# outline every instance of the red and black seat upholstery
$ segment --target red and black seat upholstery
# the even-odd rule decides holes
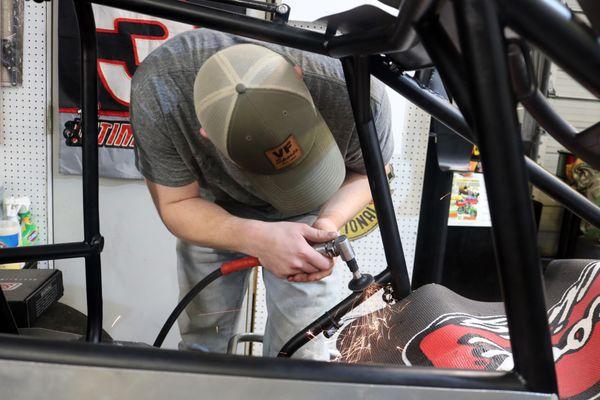
[[[503,304],[474,301],[461,296],[440,285],[431,284],[422,287],[398,303],[357,319],[347,326],[341,333],[338,343],[342,361],[356,363],[379,363],[493,371],[510,371],[513,367],[510,342]],[[580,260],[553,261],[548,267],[545,275],[546,301],[559,388],[560,397],[572,399],[594,399],[600,397],[600,261]]]

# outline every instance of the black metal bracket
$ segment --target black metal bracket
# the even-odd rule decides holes
[[[230,5],[264,12],[270,15],[273,22],[286,23],[289,19],[291,9],[289,5],[285,4],[276,4],[275,2],[252,0],[206,0],[213,3]]]
[[[274,13],[273,14],[273,21],[275,22],[282,23],[286,23],[288,22],[291,10],[290,6],[286,4],[279,4],[275,9]]]

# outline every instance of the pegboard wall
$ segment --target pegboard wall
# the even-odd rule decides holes
[[[40,243],[46,243],[48,236],[48,168],[50,154],[49,150],[50,137],[48,133],[47,121],[49,106],[49,73],[48,64],[49,46],[48,33],[49,3],[40,4],[30,1],[24,1],[23,70],[23,87],[1,87],[2,105],[2,115],[0,135],[0,186],[4,186],[5,194],[17,196],[28,196],[32,203],[32,214],[35,222],[38,226]]]
[[[410,103],[406,108],[404,126],[399,137],[402,139],[396,142],[395,154],[390,162],[393,166],[395,176],[390,184],[400,233],[409,273],[412,276],[418,226],[422,188],[430,124],[430,116]],[[382,271],[387,266],[378,228],[367,235],[352,242],[361,270],[374,275]],[[253,331],[259,333],[264,331],[267,315],[265,297],[265,290],[261,276],[259,276],[256,292],[256,299],[254,311],[254,322]],[[383,306],[380,294],[375,294],[372,299],[347,316],[350,318],[375,310]],[[336,295],[339,301],[351,293],[345,285],[338,288]],[[335,267],[344,269],[344,281],[349,281],[351,277],[344,264],[340,263]],[[261,344],[254,344],[251,354],[258,355],[262,353]],[[331,343],[336,341],[333,337]]]

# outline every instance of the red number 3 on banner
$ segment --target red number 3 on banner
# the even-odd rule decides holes
[[[191,28],[191,26],[157,19],[122,17],[109,16],[103,13],[96,13],[97,24],[98,55],[98,73],[100,81],[113,100],[125,107],[129,107],[131,78],[139,65],[148,54],[171,36]],[[102,26],[112,26],[106,29]]]

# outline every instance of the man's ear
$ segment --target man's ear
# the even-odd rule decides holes
[[[298,65],[295,65],[294,67],[294,71],[295,71],[297,75],[300,80],[303,80],[303,72],[302,68]]]
[[[208,139],[208,137],[207,132],[203,129],[205,128],[200,128],[200,131],[199,132],[201,136],[207,139]]]

